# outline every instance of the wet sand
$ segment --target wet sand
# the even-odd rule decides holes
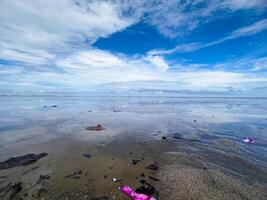
[[[0,162],[6,160],[11,157],[20,156],[30,153],[40,153],[45,152],[49,155],[29,165],[16,167],[0,171],[0,199],[105,199],[116,199],[121,200],[128,199],[119,192],[118,187],[126,184],[136,189],[144,184],[152,185],[155,189],[154,196],[160,200],[199,199],[267,199],[266,191],[267,175],[266,165],[267,161],[266,146],[266,120],[267,112],[266,105],[260,101],[234,101],[210,100],[201,101],[169,99],[120,99],[112,98],[108,101],[104,99],[73,99],[66,101],[55,99],[40,99],[28,101],[13,101],[1,100],[8,106],[2,107],[0,134]],[[252,136],[256,142],[250,145],[241,142],[244,136]],[[102,130],[85,130],[99,124],[105,128]],[[154,170],[146,168],[152,164],[156,164],[159,168]]]

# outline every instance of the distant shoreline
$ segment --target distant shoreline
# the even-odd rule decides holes
[[[149,95],[151,96],[145,95],[103,95],[57,95],[53,94],[41,95],[25,95],[15,94],[9,95],[11,94],[6,94],[4,95],[0,95],[0,97],[82,97],[86,98],[101,97],[107,97],[112,98],[110,97],[117,98],[175,98],[179,99],[196,98],[207,99],[205,98],[220,99],[267,99],[267,97],[254,97],[248,96],[250,97],[243,96],[245,97],[239,96],[180,96],[154,95]]]

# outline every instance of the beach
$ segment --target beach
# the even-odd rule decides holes
[[[1,96],[0,101],[0,162],[6,161],[12,157],[16,158],[27,155],[32,153],[30,162],[21,157],[23,164],[3,165],[5,169],[0,169],[0,199],[38,199],[61,200],[84,199],[95,200],[114,199],[121,200],[128,199],[118,188],[124,185],[147,192],[160,200],[244,199],[263,200],[267,198],[267,108],[266,99],[259,98],[185,97],[140,97],[118,96],[109,97],[97,96],[93,97],[87,96]],[[253,143],[249,144],[242,140],[247,137],[253,138]],[[41,158],[35,156],[42,154]]]

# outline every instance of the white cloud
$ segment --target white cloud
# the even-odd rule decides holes
[[[24,62],[30,64],[37,64],[42,65],[40,64],[45,64],[49,61],[47,60],[51,60],[56,57],[54,56],[56,55],[51,54],[46,51],[42,50],[33,50],[30,52],[21,51],[10,49],[0,49],[0,59],[8,59],[13,61],[17,61]]]
[[[222,63],[224,64],[219,64],[214,67],[217,69],[226,69],[226,70],[230,68],[231,69],[243,70],[257,72],[257,71],[266,70],[267,68],[267,57],[260,57],[256,58],[250,57],[245,57],[245,58],[234,61],[236,60],[234,60],[230,62]]]
[[[161,57],[159,56],[149,56],[145,59],[147,60],[156,66],[157,66],[157,68],[161,71],[165,71],[169,69],[169,67],[165,60]]]
[[[201,72],[189,72],[183,73],[181,78],[188,82],[188,84],[190,84],[192,88],[207,88],[214,87],[212,88],[221,87],[225,87],[229,85],[232,85],[237,82],[239,83],[246,79],[244,75],[242,73],[238,73],[221,71],[205,71]]]
[[[180,44],[175,47],[172,49],[166,49],[168,50],[160,49],[155,49],[151,50],[148,52],[146,53],[149,55],[162,55],[171,54],[177,52],[190,52],[194,51],[203,47],[203,44],[199,42],[194,42],[192,43],[184,44]]]
[[[106,37],[113,33],[121,30],[135,22],[135,20],[124,16],[122,10],[115,4],[111,1],[97,1],[55,0],[34,0],[36,1],[28,0],[23,1],[17,0],[2,0],[0,6],[0,44],[1,58],[9,60],[19,60],[23,61],[28,60],[41,63],[50,58],[45,55],[57,52],[71,51],[75,47],[89,45],[101,37]],[[44,50],[49,52],[44,54]],[[83,43],[87,40],[87,44]]]
[[[239,28],[236,30],[232,32],[227,36],[212,42],[204,43],[196,42],[185,44],[180,44],[175,47],[172,49],[168,49],[166,50],[162,49],[158,49],[152,50],[147,53],[150,55],[158,55],[171,54],[175,52],[192,52],[197,50],[215,45],[231,40],[241,37],[244,37],[253,35],[261,32],[266,30],[267,28],[267,19],[264,19],[247,26]]]
[[[220,2],[221,6],[235,10],[244,9],[258,8],[262,8],[266,6],[266,0],[225,0]]]
[[[186,65],[180,64],[180,70],[174,71],[165,58],[156,54],[168,54],[178,51],[191,51],[238,37],[254,34],[266,29],[266,21],[261,21],[249,26],[237,30],[225,38],[208,44],[196,43],[185,44],[178,46],[174,49],[155,51],[148,55],[130,57],[92,48],[92,44],[100,38],[107,37],[137,22],[142,21],[154,26],[164,35],[168,37],[174,37],[189,30],[193,30],[206,20],[215,12],[222,9],[229,9],[233,10],[257,8],[262,6],[262,2],[242,4],[238,1],[225,0],[223,5],[217,0],[210,1],[202,0],[186,1],[168,0],[150,0],[146,1],[140,0],[55,0],[2,0],[0,4],[0,59],[23,62],[21,66],[10,66],[0,69],[1,80],[0,84],[6,84],[22,86],[30,85],[35,88],[40,87],[46,87],[53,88],[53,84],[61,87],[86,88],[100,84],[115,82],[125,82],[132,81],[136,83],[141,81],[154,82],[152,81],[170,82],[182,88],[197,89],[204,89],[225,86],[244,81],[252,81],[251,77],[243,74],[223,71],[203,71],[196,69],[189,71],[184,69],[202,66],[198,64]],[[255,66],[255,70],[260,68]]]
[[[267,57],[261,57],[263,58],[254,59],[254,63],[252,60],[252,64],[253,68],[252,66],[252,71],[255,71],[267,69]]]
[[[128,57],[124,55],[117,55],[110,52],[97,49],[89,49],[91,50],[81,51],[73,54],[64,59],[58,60],[56,63],[57,66],[66,72],[74,77],[78,77],[82,80],[87,84],[94,83],[102,83],[126,81],[148,81],[160,79],[163,77],[168,78],[161,72],[168,69],[168,65],[165,63],[164,59],[159,57],[151,58],[144,57],[132,58]]]
[[[252,35],[258,33],[267,29],[267,19],[265,19],[263,20],[257,21],[256,23],[240,28],[236,30],[230,34],[229,39],[240,37],[242,37]]]
[[[91,68],[107,68],[105,69],[119,67],[125,64],[123,60],[114,54],[110,53],[111,52],[96,49],[92,49],[85,51],[81,51],[73,55],[69,56],[65,59],[56,61],[58,66],[63,66],[68,68],[79,69],[77,68],[82,69],[90,67]]]
[[[1,82],[5,82],[12,79],[12,84],[19,86],[27,84],[36,88],[40,87],[43,91],[48,88],[53,88],[53,85],[61,86],[57,88],[75,88],[79,90],[85,90],[103,84],[118,83],[119,87],[124,88],[127,86],[129,89],[138,87],[140,88],[145,87],[155,89],[165,87],[167,82],[172,89],[191,90],[195,91],[202,90],[217,90],[222,88],[226,88],[230,86],[237,86],[242,89],[247,87],[248,83],[264,82],[267,85],[267,78],[255,76],[251,73],[233,72],[228,72],[221,69],[213,70],[203,70],[193,67],[200,64],[185,65],[181,64],[174,70],[169,71],[166,63],[163,58],[156,56],[132,58],[126,56],[113,54],[107,51],[92,49],[85,51],[81,51],[60,60],[56,63],[58,68],[65,72],[64,73],[55,71],[44,71],[40,72],[34,71],[23,72],[18,70],[14,73],[8,74],[8,79],[2,79]],[[39,86],[41,82],[46,84],[42,87]],[[6,69],[1,74],[7,74]],[[132,85],[126,84],[132,81]]]
[[[248,1],[246,0],[227,0],[221,1],[215,0],[211,1],[201,0],[188,1],[164,0],[150,0],[146,1],[140,0],[109,0],[105,1],[93,0],[86,1],[84,0],[34,0],[36,1],[28,0],[23,1],[17,0],[2,0],[0,6],[0,50],[2,59],[20,61],[24,62],[28,60],[33,63],[48,63],[51,57],[45,55],[56,55],[72,51],[75,49],[86,48],[98,39],[102,37],[107,37],[116,32],[120,31],[129,26],[142,20],[156,27],[164,35],[170,37],[174,37],[184,32],[195,29],[201,23],[205,22],[213,12],[223,9],[232,9],[230,10],[264,7],[265,5],[263,0]],[[192,51],[202,46],[198,43],[178,45],[175,49],[166,51],[166,53],[170,53],[174,51]],[[262,24],[257,24],[249,30],[245,29],[235,33],[241,35],[250,32],[260,31],[260,28],[267,24],[263,20]]]
[[[150,2],[148,3],[144,3],[141,8],[138,7],[137,9],[141,9],[144,13],[145,17],[145,21],[150,24],[155,26],[159,31],[161,33],[167,37],[176,37],[180,35],[185,34],[195,29],[200,25],[207,22],[211,21],[216,20],[217,16],[221,16],[221,12],[233,12],[239,10],[246,10],[250,9],[259,10],[264,10],[267,5],[266,0],[192,0],[181,1],[173,0],[152,0],[143,2]]]

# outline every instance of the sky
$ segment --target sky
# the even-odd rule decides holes
[[[222,93],[236,92],[267,97],[267,0],[139,0],[13,0],[0,0],[0,93],[5,94],[24,93],[75,92],[106,91],[111,92],[122,91],[182,92],[192,93],[207,92]]]

